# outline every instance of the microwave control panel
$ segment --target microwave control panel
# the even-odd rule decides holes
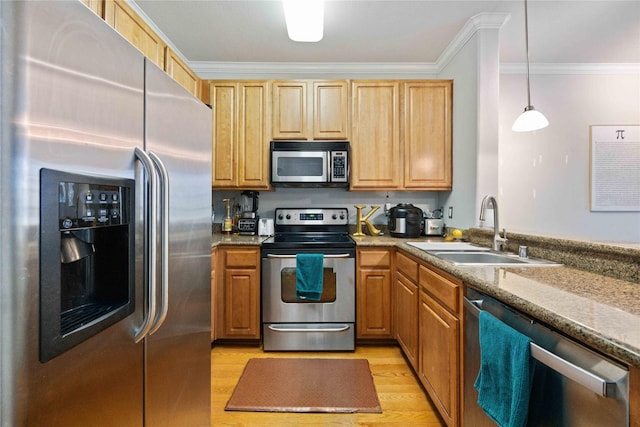
[[[347,151],[331,151],[331,182],[347,182],[348,173],[347,164]]]

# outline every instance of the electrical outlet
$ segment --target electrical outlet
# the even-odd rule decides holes
[[[449,206],[448,209],[448,218],[451,219],[453,218],[453,206]]]

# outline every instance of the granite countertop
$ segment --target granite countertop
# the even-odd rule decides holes
[[[640,283],[636,282],[640,250],[611,248],[613,258],[619,259],[629,256],[631,260],[622,266],[614,265],[610,268],[620,273],[611,275],[608,267],[605,271],[589,272],[590,267],[577,269],[570,258],[552,259],[553,253],[537,252],[532,240],[521,242],[530,244],[530,255],[565,263],[560,267],[463,267],[453,265],[406,243],[414,241],[443,241],[442,237],[422,237],[414,239],[393,238],[389,235],[353,237],[358,247],[394,247],[399,248],[459,278],[469,285],[521,311],[595,349],[633,366],[640,367]],[[211,246],[226,245],[260,245],[267,237],[231,235],[213,233]],[[566,258],[573,249],[581,260],[589,256],[580,242],[567,249],[568,243],[563,241],[562,256]],[[547,248],[555,242],[545,241],[541,248]],[[603,252],[603,247],[597,247],[598,251]],[[590,258],[587,263],[594,263]],[[531,236],[520,236],[524,239]]]
[[[528,267],[524,268],[508,267],[456,266],[405,243],[396,246],[417,257],[459,278],[473,287],[521,311],[595,349],[628,364],[640,367],[640,284],[609,277],[570,267]]]
[[[264,240],[268,239],[268,236],[251,236],[235,234],[227,234],[216,232],[212,233],[212,248],[222,245],[241,246],[260,246]]]

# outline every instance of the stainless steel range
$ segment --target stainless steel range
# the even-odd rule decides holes
[[[262,243],[262,300],[263,346],[265,351],[290,350],[316,351],[329,350],[355,350],[355,242],[349,237],[348,210],[344,208],[279,208],[275,210],[274,236]],[[296,254],[313,254],[322,255],[322,284],[319,299],[315,300],[300,297],[296,285],[296,272],[302,275]]]

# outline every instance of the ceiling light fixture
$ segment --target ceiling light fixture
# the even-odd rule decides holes
[[[512,127],[512,130],[518,132],[532,131],[541,129],[547,127],[549,123],[545,116],[531,105],[530,92],[529,52],[528,31],[528,23],[527,0],[525,0],[525,39],[526,49],[527,81],[527,105],[525,108],[523,113],[517,118]]]
[[[291,40],[299,42],[319,42],[323,37],[324,5],[324,0],[282,0],[284,11],[288,35]]]

